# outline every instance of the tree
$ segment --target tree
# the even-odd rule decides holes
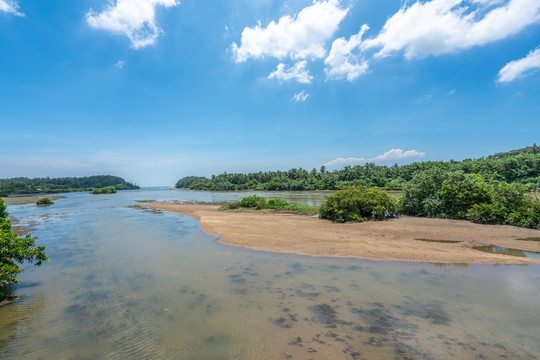
[[[24,237],[18,237],[12,231],[10,222],[7,218],[8,214],[3,200],[0,196],[0,302],[9,299],[11,284],[20,282],[16,276],[24,271],[19,264],[26,262],[33,263],[37,266],[49,261],[44,252],[46,246],[40,246],[36,245],[37,238],[27,235]]]

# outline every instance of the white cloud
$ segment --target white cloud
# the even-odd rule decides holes
[[[410,6],[406,5],[402,8],[387,21],[379,34],[374,38],[366,39],[362,45],[362,49],[375,48],[381,48],[375,56],[387,56],[393,53],[403,51],[406,58],[433,56],[461,51],[476,46],[480,46],[515,35],[524,30],[527,26],[540,21],[540,0],[507,0],[503,1],[491,0],[434,0],[426,2],[417,1]]]
[[[114,64],[115,67],[119,69],[123,69],[123,68],[125,64],[126,63],[122,60],[118,60],[117,63]]]
[[[155,12],[158,5],[166,7],[173,7],[180,3],[176,0],[117,0],[116,5],[110,4],[107,9],[99,13],[94,12],[92,9],[86,14],[87,23],[93,28],[106,30],[118,34],[125,35],[130,39],[132,47],[136,49],[154,44],[157,38],[163,31],[155,24]]]
[[[309,73],[309,71],[305,68],[307,63],[304,59],[303,61],[297,62],[294,66],[287,69],[285,68],[285,64],[281,63],[277,65],[277,69],[268,75],[268,79],[275,78],[282,81],[295,80],[300,83],[309,84],[313,78]]]
[[[373,158],[355,158],[351,157],[347,158],[337,158],[328,162],[323,165],[329,167],[334,167],[348,165],[359,165],[368,162],[376,162],[399,161],[404,160],[412,158],[420,158],[426,155],[424,152],[419,152],[416,150],[412,150],[404,151],[401,149],[392,149],[384,153]]]
[[[320,1],[314,0],[313,4],[301,10],[295,18],[287,15],[280,18],[278,22],[271,21],[264,29],[259,22],[255,27],[246,27],[242,32],[240,46],[235,43],[232,44],[232,49],[236,62],[243,62],[250,58],[258,59],[267,56],[283,59],[289,57],[293,59],[322,58],[326,56],[325,44],[332,36],[347,13],[349,9],[342,9],[338,0],[332,0]]]
[[[306,91],[302,90],[301,91],[297,93],[294,95],[292,100],[296,102],[305,102],[310,96],[310,94],[305,92]]]
[[[354,80],[368,71],[368,62],[364,60],[360,60],[360,55],[356,54],[362,42],[362,36],[369,28],[365,23],[357,34],[353,35],[347,40],[344,38],[339,38],[334,41],[328,56],[324,62],[326,66],[325,71],[327,79],[346,79],[350,81]]]
[[[391,161],[389,160],[395,161],[402,160],[410,158],[419,157],[424,157],[426,154],[423,152],[419,152],[416,150],[412,150],[404,151],[400,149],[392,149],[380,155],[373,158],[367,160],[376,162],[381,161]]]
[[[18,16],[23,16],[25,15],[19,12],[18,11],[19,6],[17,1],[15,0],[0,0],[0,11],[1,11],[12,14]]]
[[[524,58],[512,61],[506,64],[499,72],[497,82],[510,82],[525,76],[534,71],[540,69],[540,46],[533,50]]]

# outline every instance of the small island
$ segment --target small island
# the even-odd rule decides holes
[[[540,264],[539,259],[484,252],[476,248],[486,246],[495,246],[531,252],[540,252],[540,230],[523,228],[506,225],[486,225],[473,223],[469,221],[422,217],[402,216],[384,221],[369,221],[349,223],[339,223],[315,217],[281,212],[268,212],[263,210],[231,211],[220,209],[220,205],[192,204],[145,203],[136,205],[159,209],[193,217],[198,220],[202,230],[219,237],[219,243],[266,251],[328,257],[353,257],[376,260],[391,260],[438,263],[443,264],[485,263],[498,264]]]
[[[113,194],[117,192],[117,189],[113,186],[106,186],[106,187],[95,189],[93,190],[92,194]]]
[[[36,203],[37,206],[49,206],[54,204],[54,202],[50,199],[46,197],[44,198],[39,199]]]

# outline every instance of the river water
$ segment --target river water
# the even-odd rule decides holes
[[[357,259],[321,258],[262,252],[219,244],[217,238],[202,231],[194,219],[171,213],[135,208],[136,200],[193,201],[215,202],[239,199],[251,193],[216,193],[166,189],[148,189],[122,192],[112,195],[68,194],[53,206],[9,205],[8,210],[19,226],[30,230],[46,248],[51,261],[41,267],[27,266],[14,293],[24,296],[20,301],[0,308],[0,359],[496,359],[537,359],[540,353],[538,326],[540,319],[540,266],[444,265],[422,263],[380,262]],[[266,193],[304,204],[320,204],[326,193]]]

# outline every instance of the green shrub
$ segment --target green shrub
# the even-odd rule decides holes
[[[466,218],[469,209],[475,204],[490,202],[490,189],[482,177],[475,175],[469,175],[459,171],[452,172],[436,168],[417,173],[409,183],[405,185],[402,199],[400,201],[400,211],[405,214],[420,216],[451,218]]]
[[[514,211],[509,215],[507,223],[518,226],[535,229],[540,229],[540,201],[535,199],[527,199],[526,204],[515,211]]]
[[[460,171],[454,172],[444,171],[440,169],[432,169],[415,174],[413,178],[404,188],[403,196],[400,202],[400,212],[411,215],[422,216],[461,219],[468,219],[474,222],[485,224],[505,224],[531,228],[540,228],[540,202],[525,195],[525,186],[518,184],[510,184],[497,181],[487,182],[482,176],[465,174]]]
[[[477,223],[488,224],[506,224],[509,213],[508,209],[502,206],[499,202],[488,204],[489,203],[476,204],[472,206],[468,213],[468,218],[472,221]]]
[[[293,204],[281,199],[267,199],[263,197],[255,195],[245,197],[239,201],[223,205],[222,209],[234,210],[241,208],[246,208],[258,210],[266,209],[275,210],[283,210],[306,215],[314,215],[318,212],[318,207]]]
[[[286,201],[282,199],[269,199],[267,202],[267,207],[273,209],[284,209],[293,204],[291,204]]]
[[[55,203],[48,198],[40,198],[36,203],[36,205],[41,206],[46,206],[54,204]]]
[[[267,200],[263,197],[255,195],[250,195],[252,196],[245,197],[240,201],[238,205],[241,207],[251,208],[255,208],[260,209],[264,208],[267,203]]]
[[[45,246],[37,246],[36,243],[37,238],[27,235],[24,237],[19,238],[12,232],[10,221],[6,219],[8,215],[2,198],[0,196],[0,290],[0,301],[9,298],[10,288],[12,284],[18,282],[17,275],[24,271],[19,264],[25,262],[34,263],[38,266],[49,260],[44,252]]]
[[[321,207],[319,212],[319,216],[337,222],[360,222],[368,220],[383,220],[391,214],[395,213],[396,209],[396,202],[386,192],[374,187],[369,187],[360,186],[356,187],[346,187],[329,196],[326,201]]]

